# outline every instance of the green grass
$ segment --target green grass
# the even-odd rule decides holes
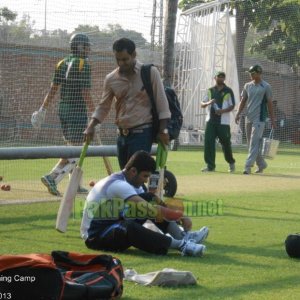
[[[120,258],[125,268],[134,268],[139,274],[166,268],[192,271],[197,278],[198,285],[192,287],[176,288],[142,287],[129,282],[124,282],[124,299],[256,299],[298,299],[300,294],[299,278],[300,274],[299,261],[290,258],[285,254],[284,241],[289,233],[299,231],[300,219],[300,203],[299,199],[300,181],[300,162],[299,155],[295,155],[288,149],[279,154],[275,160],[268,162],[269,166],[264,175],[240,175],[246,155],[244,151],[235,152],[237,163],[237,174],[227,174],[227,166],[219,152],[217,158],[217,172],[210,174],[201,174],[200,170],[203,164],[203,153],[199,151],[189,152],[180,151],[170,153],[167,167],[176,174],[178,181],[178,197],[186,201],[196,201],[200,202],[222,200],[224,214],[212,217],[204,216],[193,217],[193,228],[199,228],[205,224],[211,229],[207,244],[207,252],[203,258],[183,257],[173,249],[167,256],[159,257],[147,254],[135,249],[130,249],[124,253],[112,253]],[[0,236],[1,244],[0,253],[21,253],[38,252],[49,253],[53,250],[62,250],[89,253],[98,253],[87,249],[79,236],[80,219],[70,219],[67,234],[60,234],[54,230],[55,219],[59,203],[55,202],[45,203],[0,206]]]

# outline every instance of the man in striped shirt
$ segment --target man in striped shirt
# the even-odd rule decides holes
[[[202,172],[210,172],[215,171],[216,166],[215,161],[216,151],[215,146],[216,138],[218,138],[221,144],[225,159],[229,165],[229,172],[235,172],[235,160],[233,157],[231,145],[230,118],[230,112],[234,109],[235,103],[234,95],[232,89],[225,84],[226,73],[222,71],[216,73],[215,77],[216,85],[208,89],[208,93],[201,103],[201,107],[207,109],[204,148],[204,158],[206,165],[206,167],[202,169]]]

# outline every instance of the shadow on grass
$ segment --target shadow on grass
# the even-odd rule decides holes
[[[299,285],[299,277],[294,275],[288,276],[278,278],[271,280],[260,282],[257,281],[253,283],[248,284],[244,284],[238,285],[238,283],[233,285],[224,287],[218,288],[217,293],[218,295],[222,295],[223,299],[227,299],[233,297],[239,297],[243,296],[243,299],[246,294],[250,294],[254,292],[256,293],[270,291],[274,295],[274,299],[280,299],[276,297],[276,290],[288,290],[289,287],[294,288]],[[237,298],[240,299],[242,298]]]
[[[297,147],[293,148],[295,149],[294,151],[292,150],[288,151],[290,150],[287,150],[279,149],[277,152],[278,155],[282,155],[295,156],[299,156],[299,148],[295,148]]]
[[[263,173],[261,174],[255,174],[255,176],[270,177],[275,178],[279,178],[296,179],[300,179],[300,175],[283,174],[273,174]]]
[[[0,223],[0,225],[7,225],[15,223],[23,224],[28,223],[40,221],[43,221],[56,220],[56,214],[54,213],[52,214],[43,215],[35,216],[23,216],[25,215],[19,216],[8,215],[6,216],[1,216]]]
[[[247,207],[238,206],[230,205],[226,205],[226,209],[229,208],[237,209],[241,210],[257,212],[277,213],[284,214],[299,216],[300,218],[300,213],[291,212],[275,210],[265,209],[259,209]]]
[[[120,253],[114,253],[114,255],[121,255],[125,265],[126,265],[126,261],[130,261],[133,257],[136,258],[138,257],[143,259],[143,265],[153,265],[153,269],[150,271],[156,271],[155,266],[153,259],[155,260],[155,263],[163,263],[163,267],[159,267],[158,269],[163,269],[163,268],[172,266],[177,261],[184,265],[185,263],[190,264],[199,263],[205,265],[241,265],[253,268],[270,269],[270,267],[264,264],[256,263],[255,261],[251,261],[247,262],[227,256],[233,253],[244,254],[250,254],[255,255],[262,252],[259,247],[253,248],[242,247],[236,246],[228,246],[219,244],[211,243],[206,243],[208,247],[208,252],[202,258],[196,257],[182,257],[180,252],[178,252],[175,250],[171,250],[167,255],[163,256],[156,255],[147,253],[140,250],[134,248],[130,248],[124,252]],[[282,251],[274,249],[270,251],[265,251],[264,256],[269,257],[274,256],[278,257],[282,256],[283,252]],[[210,253],[210,249],[214,249],[213,253]],[[132,267],[128,265],[127,267]]]
[[[252,173],[249,175],[245,175],[241,172],[237,172],[233,173],[230,173],[230,176],[238,176],[246,178],[246,177],[251,176],[251,177],[254,176],[268,177],[279,178],[296,179],[300,179],[300,175],[287,174],[273,173],[262,173],[258,174]],[[209,174],[208,175],[219,174],[227,174],[228,176],[228,171],[218,170],[217,170],[214,172]],[[207,175],[207,174],[206,172],[205,175]]]
[[[282,221],[289,222],[294,222],[298,224],[299,224],[299,219],[289,219],[281,217],[272,217],[250,216],[237,214],[231,213],[229,213],[225,211],[223,216],[221,217],[232,217],[242,219],[267,220],[279,221],[284,222]]]
[[[232,259],[226,256],[230,254],[237,254],[241,255],[243,254],[257,256],[280,259],[289,259],[285,252],[284,247],[284,242],[275,245],[267,246],[250,247],[246,246],[232,245],[227,245],[215,243],[207,243],[209,249],[213,249],[214,253],[211,254],[215,260],[208,262],[211,264],[220,264],[220,262],[227,264],[227,259],[229,263]],[[256,267],[255,261],[249,261],[246,265],[252,266]],[[265,266],[259,264],[257,266]],[[243,261],[243,266],[245,263]]]

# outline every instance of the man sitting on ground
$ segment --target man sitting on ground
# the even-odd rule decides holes
[[[144,192],[142,185],[147,182],[151,173],[155,171],[156,166],[155,161],[151,155],[144,151],[137,151],[130,159],[123,170],[100,180],[93,188],[87,197],[86,205],[84,209],[81,227],[81,235],[84,240],[87,247],[96,250],[123,251],[132,246],[147,252],[159,255],[166,255],[169,249],[176,249],[181,252],[183,256],[202,256],[206,248],[202,243],[206,238],[208,234],[208,228],[204,227],[197,231],[191,231],[185,232],[181,230],[176,221],[182,217],[182,212],[172,210],[164,206],[164,202],[159,199],[153,194]],[[162,233],[156,232],[142,226],[148,220],[152,220]]]

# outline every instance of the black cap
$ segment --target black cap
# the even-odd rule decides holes
[[[215,77],[226,77],[226,76],[225,72],[221,71],[217,71],[215,74]]]
[[[289,256],[293,258],[300,258],[300,234],[295,233],[297,234],[289,234],[285,241],[285,245],[286,251]]]
[[[251,66],[248,71],[250,73],[262,73],[262,67],[259,65],[253,65],[255,66]]]

